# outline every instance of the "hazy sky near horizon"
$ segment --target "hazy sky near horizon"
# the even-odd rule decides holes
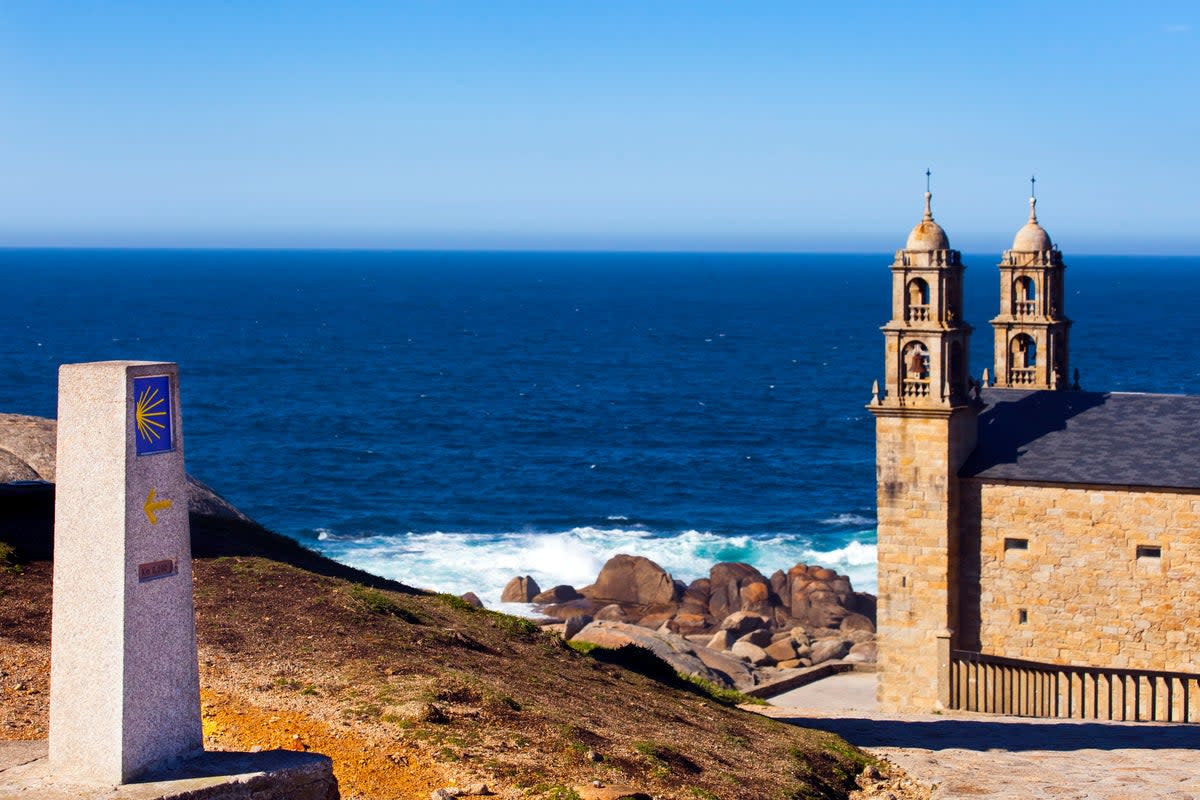
[[[821,3],[793,2],[325,2],[60,3],[50,0],[0,5],[0,246],[200,246],[880,251],[898,248],[920,215],[926,166],[933,168],[934,212],[958,249],[999,253],[1025,220],[1030,174],[1037,174],[1040,220],[1067,253],[1200,253],[1200,6],[1192,2]]]

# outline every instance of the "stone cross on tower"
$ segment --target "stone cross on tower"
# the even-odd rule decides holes
[[[57,777],[91,783],[122,784],[148,771],[201,753],[202,743],[186,480],[177,365],[169,363],[121,361],[63,365],[59,374],[59,388],[49,749],[51,770]]]

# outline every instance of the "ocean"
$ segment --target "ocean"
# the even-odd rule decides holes
[[[261,523],[347,564],[422,587],[458,593],[474,591],[494,607],[507,580],[530,573],[543,585],[591,583],[605,559],[618,552],[645,555],[687,582],[722,560],[747,561],[766,573],[800,562],[821,563],[848,574],[858,590],[875,590],[873,421],[865,406],[884,364],[880,326],[889,318],[890,253],[855,255],[261,251],[0,250],[6,308],[0,324],[0,411],[54,417],[59,363],[114,359],[171,360],[180,364],[188,469]],[[1066,253],[1072,362],[1087,390],[1194,392],[1200,384],[1200,259],[1075,256]],[[970,355],[972,375],[991,365],[991,319],[998,305],[997,254],[963,255],[968,266],[964,315],[976,328]]]

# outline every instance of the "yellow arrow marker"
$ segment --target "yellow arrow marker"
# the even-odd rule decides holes
[[[157,525],[157,517],[155,512],[165,510],[171,508],[173,500],[165,499],[156,500],[156,490],[151,488],[148,494],[144,507],[144,511],[151,525]]]

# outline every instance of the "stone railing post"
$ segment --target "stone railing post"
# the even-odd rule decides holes
[[[938,666],[937,681],[937,710],[951,709],[951,643],[953,631],[947,629],[937,633],[937,662]]]

